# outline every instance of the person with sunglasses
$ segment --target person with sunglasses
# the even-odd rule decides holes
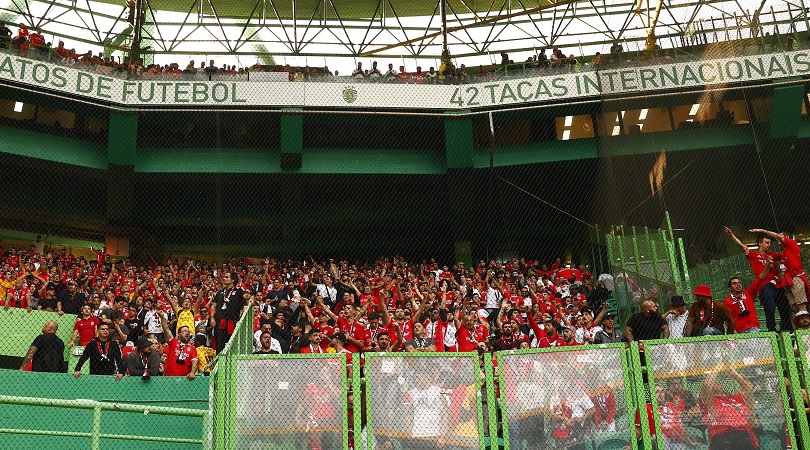
[[[90,374],[95,375],[114,375],[117,381],[121,379],[125,371],[121,350],[118,342],[109,338],[111,330],[109,324],[102,322],[97,325],[97,331],[98,335],[85,346],[84,351],[74,369],[74,377],[78,379],[81,374],[81,368],[88,359],[90,360]]]

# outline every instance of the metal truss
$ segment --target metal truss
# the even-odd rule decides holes
[[[226,6],[217,0],[189,0],[183,10],[161,11],[153,7],[154,0],[143,0],[145,17],[142,33],[147,54],[270,56],[355,57],[372,54],[381,58],[437,58],[441,52],[440,0],[428,0],[432,14],[418,17],[400,15],[393,0],[378,0],[370,17],[357,19],[350,2],[338,0],[313,0],[306,8],[292,0],[292,14],[287,14],[291,3],[278,0],[250,0],[250,13],[240,17],[226,16],[218,11]],[[569,53],[581,55],[604,50],[618,40],[627,51],[642,50],[650,23],[648,11],[656,7],[645,0],[560,0],[540,9],[537,0],[455,0],[447,6],[448,46],[454,57],[518,52],[558,47]],[[661,0],[662,6],[656,29],[659,44],[664,48],[681,46],[698,36],[708,42],[754,37],[760,34],[808,31],[807,0]],[[33,27],[42,27],[48,36],[126,51],[132,27],[128,21],[129,9],[125,3],[114,4],[92,0],[0,0],[0,14],[9,22],[23,22]]]

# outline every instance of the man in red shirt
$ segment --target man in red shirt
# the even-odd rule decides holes
[[[544,327],[546,336],[538,339],[538,348],[546,348],[566,346],[566,342],[563,338],[559,336],[558,331],[559,324],[554,319],[547,319],[544,323]]]
[[[757,418],[750,409],[753,404],[753,384],[733,369],[724,372],[729,380],[737,381],[740,391],[734,394],[726,394],[722,385],[716,380],[721,371],[715,370],[710,372],[702,384],[699,402],[702,419],[708,429],[709,443],[708,450],[722,450],[726,449],[745,450],[759,450],[759,441],[752,429],[757,425],[750,423]]]
[[[72,337],[67,348],[71,348],[75,345],[77,337],[79,340],[79,346],[85,346],[90,341],[95,338],[97,325],[101,322],[98,317],[92,315],[92,309],[88,304],[81,307],[81,314],[76,320]]]
[[[808,289],[810,289],[810,283],[802,266],[800,250],[797,241],[789,237],[782,233],[777,233],[761,229],[753,229],[749,232],[756,233],[761,233],[780,242],[782,249],[783,260],[785,264],[785,275],[783,280],[785,287],[785,294],[791,307],[794,312],[807,310],[808,294]]]
[[[728,285],[731,294],[724,300],[724,304],[728,307],[735,319],[735,329],[736,333],[756,333],[761,331],[757,315],[755,309],[754,299],[764,284],[766,284],[768,275],[773,264],[773,261],[769,259],[765,267],[760,274],[747,289],[743,290],[743,285],[739,277],[733,277],[729,280]]]
[[[164,312],[160,312],[163,318],[161,323],[166,341],[165,351],[167,355],[167,359],[165,365],[165,376],[186,376],[189,380],[193,380],[196,376],[198,360],[196,349],[193,344],[189,342],[190,338],[190,332],[188,326],[181,326],[178,330],[177,337],[173,337],[168,325],[168,320]]]
[[[778,276],[779,266],[778,262],[783,258],[781,253],[771,251],[771,238],[763,234],[759,235],[757,239],[758,249],[755,251],[750,249],[735,236],[731,229],[725,226],[724,231],[729,237],[744,253],[754,274],[759,274],[764,269],[769,258],[775,262],[769,273],[765,283],[759,294],[760,301],[764,309],[767,331],[777,331],[775,313],[778,308],[780,319],[780,331],[792,331],[790,316],[791,312],[782,283]]]

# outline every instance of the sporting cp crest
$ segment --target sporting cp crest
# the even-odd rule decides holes
[[[357,92],[353,87],[349,86],[343,90],[343,99],[348,103],[353,103],[357,98]]]

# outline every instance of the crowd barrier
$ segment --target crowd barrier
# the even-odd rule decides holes
[[[578,450],[655,449],[810,449],[805,394],[810,372],[807,356],[810,332],[777,335],[770,333],[649,341],[630,345],[616,344],[507,351],[481,355],[477,353],[370,353],[347,360],[342,354],[294,355],[252,355],[252,315],[246,312],[210,378],[158,377],[149,381],[127,376],[122,380],[84,375],[78,381],[68,374],[42,374],[8,370],[0,371],[1,437],[6,443],[34,441],[66,448],[105,448],[125,440],[128,447],[275,450],[360,449],[364,450],[477,449],[531,450],[548,448]]]
[[[529,450],[550,448],[591,450],[642,449],[743,449],[749,441],[761,449],[808,448],[807,416],[793,413],[792,399],[802,399],[802,388],[810,372],[806,356],[810,333],[799,332],[795,352],[791,335],[759,334],[651,341],[626,347],[622,344],[497,352],[493,361],[476,353],[431,354],[367,353],[361,363],[357,354],[350,368],[339,355],[258,356],[226,355],[233,392],[231,408],[214,416],[215,430],[221,420],[228,438],[222,441],[225,449],[301,449],[352,448],[364,450],[475,449]]]

